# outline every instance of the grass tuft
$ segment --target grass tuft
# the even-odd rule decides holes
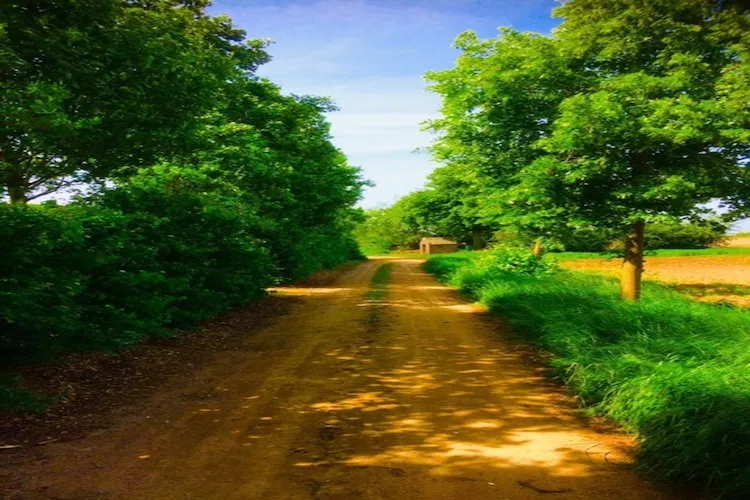
[[[392,263],[387,263],[379,266],[371,279],[370,288],[366,295],[368,306],[367,315],[365,319],[369,331],[376,331],[381,322],[381,315],[384,304],[383,300],[387,294],[387,287],[391,280],[391,276],[393,265]]]
[[[378,267],[371,280],[370,285],[370,289],[367,294],[367,298],[371,300],[380,300],[386,295],[388,283],[390,282],[393,263],[387,263]]]
[[[21,387],[23,379],[19,376],[4,376],[0,378],[0,410],[10,413],[39,413],[45,410],[47,405],[60,398],[50,397]]]
[[[640,467],[663,479],[697,482],[730,495],[742,495],[750,490],[750,311],[698,303],[662,285],[645,283],[644,299],[638,303],[623,302],[618,297],[618,283],[612,278],[566,271],[543,275],[525,275],[488,269],[469,256],[434,256],[424,268],[488,306],[492,312],[507,319],[517,332],[554,354],[552,362],[554,373],[575,390],[592,413],[605,415],[640,437],[638,456]]]

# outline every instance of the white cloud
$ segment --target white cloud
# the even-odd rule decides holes
[[[373,78],[353,80],[346,83],[320,87],[309,85],[305,87],[308,93],[332,96],[341,110],[329,115],[335,144],[348,155],[402,151],[409,152],[428,145],[431,139],[430,134],[420,131],[423,121],[437,117],[440,101],[437,95],[427,92],[424,88],[424,82],[418,77],[396,77],[394,78]]]
[[[412,152],[431,143],[431,135],[420,130],[422,122],[437,117],[440,104],[439,96],[425,90],[426,82],[421,78],[426,70],[450,67],[455,54],[449,45],[459,32],[477,22],[477,18],[467,12],[445,11],[430,1],[352,0],[323,0],[264,5],[217,0],[214,11],[230,10],[233,20],[252,37],[268,37],[276,41],[269,49],[274,60],[259,69],[259,74],[280,85],[285,93],[330,96],[341,110],[329,115],[334,144],[348,156],[351,163],[362,167],[365,177],[374,181],[378,186],[367,191],[363,204],[369,206],[392,201],[397,197],[423,186],[427,176],[434,166],[427,155]]]

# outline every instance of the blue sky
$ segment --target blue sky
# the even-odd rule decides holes
[[[268,50],[274,59],[258,71],[279,85],[287,93],[331,96],[342,110],[329,115],[335,143],[376,185],[366,191],[361,205],[366,208],[388,205],[404,195],[423,186],[429,174],[436,166],[425,152],[414,152],[430,143],[431,135],[420,131],[420,123],[437,116],[440,104],[439,97],[425,90],[424,72],[452,67],[459,52],[451,44],[462,31],[473,30],[483,37],[494,37],[499,26],[511,26],[518,30],[548,33],[560,21],[551,17],[551,10],[559,4],[554,0],[215,0],[210,12],[215,15],[226,14],[252,38],[269,38],[274,42]],[[750,230],[750,219],[735,225],[735,230]]]
[[[351,163],[363,168],[365,176],[377,184],[366,191],[362,204],[366,208],[389,204],[405,194],[423,186],[429,173],[435,166],[426,154],[413,151],[430,143],[431,135],[420,131],[420,122],[437,116],[440,103],[439,98],[425,90],[424,72],[450,68],[459,54],[451,45],[458,34],[471,28],[485,38],[495,36],[498,26],[512,26],[520,30],[546,33],[558,23],[550,15],[557,2],[550,0],[307,0],[266,1],[215,0],[210,12],[227,14],[252,38],[271,38],[275,43],[268,49],[274,59],[258,72],[281,86],[286,93],[331,96],[342,110],[329,116],[335,143],[349,158]]]

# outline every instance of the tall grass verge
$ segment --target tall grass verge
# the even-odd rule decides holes
[[[646,284],[642,301],[636,304],[619,300],[616,281],[605,277],[565,271],[532,274],[498,270],[477,259],[439,255],[429,260],[425,268],[489,307],[492,312],[508,320],[516,333],[531,340],[552,353],[552,371],[576,392],[590,412],[607,416],[639,437],[638,460],[640,467],[663,479],[696,482],[732,497],[745,495],[750,488],[750,313],[742,310],[697,303],[658,284]]]

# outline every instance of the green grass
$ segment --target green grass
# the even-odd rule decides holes
[[[20,376],[2,376],[0,379],[0,410],[12,413],[39,413],[43,411],[49,403],[59,399],[59,398],[47,396],[21,387],[22,379]]]
[[[737,256],[750,255],[750,247],[716,247],[718,248],[696,249],[662,249],[646,251],[646,257],[673,257],[696,256]],[[546,258],[561,261],[587,259],[598,259],[619,258],[618,254],[609,252],[561,252],[546,254]]]
[[[620,301],[616,280],[600,276],[563,271],[539,277],[496,272],[461,256],[435,256],[424,267],[488,306],[492,312],[505,318],[517,334],[529,339],[551,353],[553,373],[573,388],[590,412],[607,416],[639,437],[638,462],[641,468],[663,479],[698,483],[731,496],[741,496],[750,490],[750,311],[698,303],[661,285],[650,283],[644,284],[644,299],[636,304]]]
[[[371,279],[370,288],[365,296],[367,303],[367,314],[365,318],[365,322],[367,329],[370,333],[377,331],[382,319],[382,311],[384,305],[383,299],[387,296],[388,286],[391,280],[391,276],[393,265],[392,263],[386,263],[379,266]]]
[[[371,279],[370,285],[370,289],[368,292],[366,297],[370,300],[380,300],[385,297],[387,290],[387,286],[391,279],[391,275],[393,264],[391,263],[386,263],[380,266],[379,266]]]
[[[694,284],[666,283],[664,286],[692,297],[728,296],[750,296],[750,285],[727,284],[721,283],[699,284]]]

